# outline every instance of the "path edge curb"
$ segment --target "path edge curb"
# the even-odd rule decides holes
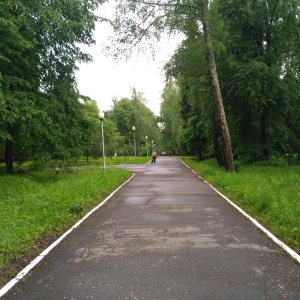
[[[24,278],[26,274],[30,271],[47,255],[68,235],[75,229],[85,220],[92,214],[107,202],[115,193],[132,179],[135,175],[134,173],[133,175],[118,187],[108,196],[95,207],[91,210],[81,219],[55,241],[35,258],[22,270],[11,280],[5,285],[0,289],[0,298],[4,296],[7,292],[23,278]]]
[[[194,173],[204,182],[208,185],[214,190],[224,199],[232,206],[248,219],[259,229],[263,232],[285,251],[295,260],[299,263],[300,263],[300,255],[298,254],[288,246],[280,240],[262,225],[259,222],[249,215],[237,205],[224,195],[208,182],[205,180],[190,167],[186,164],[180,159],[181,163],[182,163]]]

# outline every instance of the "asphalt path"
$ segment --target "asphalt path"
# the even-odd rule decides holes
[[[214,190],[175,157],[159,157],[155,164],[124,166],[135,173],[134,177],[120,189],[101,207],[87,218],[79,227],[74,230],[19,282],[5,294],[4,299],[186,299],[300,299],[300,265],[284,252],[279,250],[278,246],[252,223],[229,204]]]

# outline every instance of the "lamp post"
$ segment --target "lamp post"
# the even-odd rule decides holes
[[[134,125],[132,128],[134,136],[134,154],[136,158],[136,144],[135,135],[135,131],[136,129]]]
[[[146,142],[147,154],[147,158],[148,156],[148,136],[144,137],[146,138]]]
[[[105,172],[105,153],[104,148],[105,150],[104,143],[104,135],[103,124],[104,116],[104,112],[100,112],[98,115],[100,120],[101,120],[102,134],[102,138],[103,154],[103,172]]]
[[[153,153],[153,140],[151,142],[152,144],[152,146],[151,149]]]

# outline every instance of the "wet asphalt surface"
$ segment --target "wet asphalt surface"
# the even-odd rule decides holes
[[[70,234],[21,281],[6,294],[2,299],[177,299],[300,299],[300,264],[291,260],[290,256],[278,250],[278,246],[260,231],[247,219],[232,207],[196,175],[178,160],[174,157],[159,157],[155,164],[124,166],[137,174],[102,206]]]

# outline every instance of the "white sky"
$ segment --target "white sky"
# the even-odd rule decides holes
[[[103,46],[108,44],[108,37],[114,33],[108,24],[103,22],[97,24],[94,36],[96,42],[96,46],[88,47],[82,47],[83,51],[92,55],[94,61],[87,64],[80,64],[76,75],[79,92],[83,95],[88,96],[96,101],[100,110],[110,110],[112,106],[112,99],[116,96],[118,100],[123,97],[131,98],[131,89],[135,88],[137,92],[141,92],[147,100],[147,106],[157,115],[159,115],[162,91],[165,85],[164,76],[162,69],[164,65],[171,57],[180,40],[179,38],[167,38],[159,43],[156,50],[155,59],[154,61],[150,52],[145,54],[133,54],[131,58],[126,62],[124,60],[117,62],[107,56],[102,52]],[[99,15],[105,16],[111,13],[111,4],[100,7]]]

